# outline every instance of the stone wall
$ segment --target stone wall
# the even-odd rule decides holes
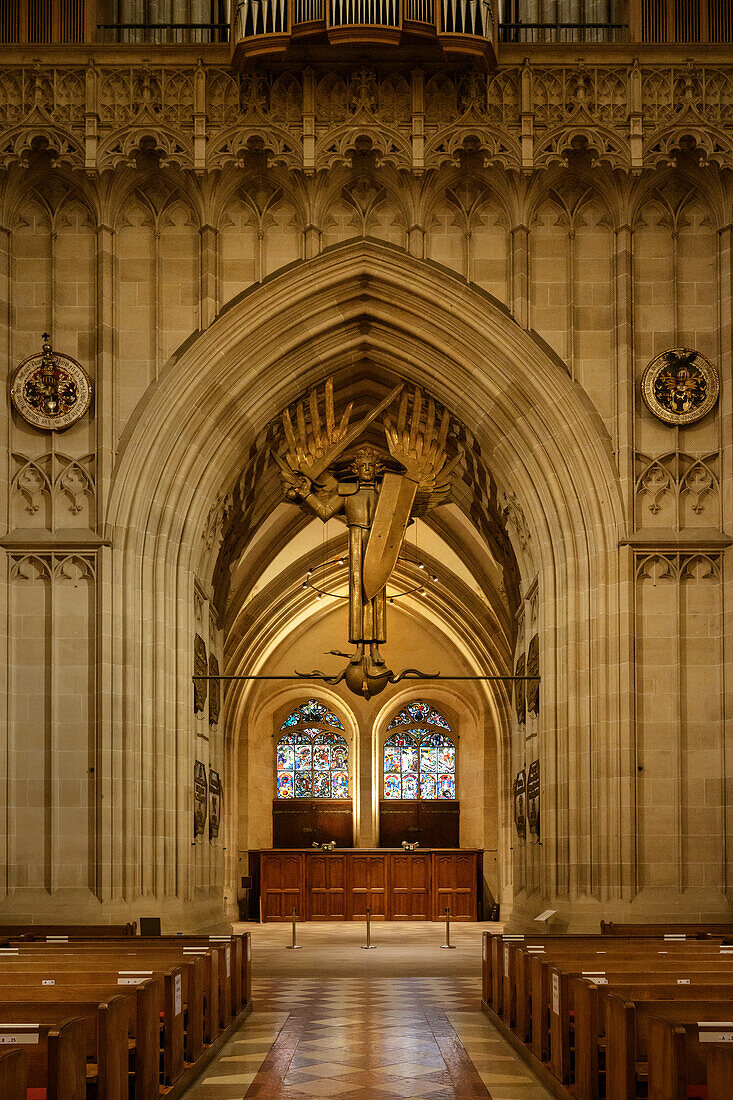
[[[521,605],[511,626],[506,592],[491,589],[484,651],[504,673],[538,634],[543,678],[540,712],[521,725],[505,688],[476,704],[472,729],[486,782],[469,797],[464,823],[474,841],[500,853],[495,893],[522,918],[550,903],[577,925],[607,914],[719,915],[728,910],[730,620],[731,418],[732,69],[623,62],[508,65],[490,77],[450,72],[232,74],[219,61],[163,63],[160,50],[151,64],[33,65],[11,58],[0,80],[0,344],[7,373],[39,348],[42,331],[82,363],[96,385],[93,412],[62,435],[41,434],[8,407],[4,416],[7,679],[5,894],[0,913],[164,913],[170,921],[206,922],[234,904],[234,851],[263,840],[262,822],[248,834],[246,807],[262,790],[251,740],[247,780],[241,738],[262,700],[232,691],[217,723],[191,707],[191,638],[199,632],[222,666],[246,634],[236,603],[264,569],[265,548],[251,557],[225,608],[217,605],[212,579],[234,487],[267,423],[328,369],[349,370],[336,344],[356,298],[336,289],[318,310],[303,298],[300,353],[272,344],[224,345],[236,317],[249,341],[257,330],[247,302],[287,309],[289,269],[330,271],[327,249],[353,242],[343,277],[357,279],[357,248],[436,287],[435,314],[462,316],[465,281],[482,293],[487,351],[441,342],[428,315],[409,333],[383,335],[367,279],[362,309],[365,338],[348,354],[392,371],[410,340],[436,351],[421,378],[480,439],[521,579]],[[638,394],[641,373],[655,353],[682,345],[710,356],[722,377],[721,399],[709,417],[682,431],[654,420]],[[543,845],[512,844],[510,789],[516,770],[534,758],[543,764]],[[226,828],[217,844],[191,844],[193,758],[224,775]],[[561,468],[553,417],[568,424],[567,472],[541,486],[529,466]],[[515,381],[497,381],[505,348],[531,346],[539,364],[531,381],[517,349]],[[460,359],[481,401],[465,407],[444,364]],[[608,464],[608,487],[587,466],[582,439]],[[277,637],[260,628],[271,661],[287,635],[288,605]],[[512,385],[541,388],[535,404],[511,406]],[[469,536],[451,520],[443,536],[465,553]],[[480,621],[483,604],[469,595],[450,598]],[[157,455],[187,442],[180,466]],[[335,327],[328,350],[314,351],[327,326]],[[616,511],[596,505],[604,491],[614,496]],[[235,391],[237,363],[250,389]],[[448,595],[433,614],[451,618]],[[164,423],[163,400],[179,422]],[[520,442],[529,422],[537,442]]]

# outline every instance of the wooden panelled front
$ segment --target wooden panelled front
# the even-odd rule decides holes
[[[322,844],[335,841],[339,848],[350,848],[353,843],[353,811],[351,801],[316,799],[281,800],[275,799],[273,803],[273,847],[277,849],[286,848],[301,849],[309,847],[314,843]]]
[[[418,842],[423,849],[448,848],[457,848],[459,843],[459,829],[460,805],[459,801],[435,800],[395,801],[381,800],[379,814],[379,830],[380,846],[384,848],[398,848],[404,840],[410,843]]]
[[[268,852],[262,851],[260,862],[260,883],[263,921],[278,921],[289,920],[294,908],[299,919],[304,919],[305,915],[303,902],[304,894],[303,874],[305,855],[301,852]]]
[[[429,852],[419,853],[395,853],[390,855],[391,873],[391,920],[431,920],[432,903],[431,896],[431,869],[432,857]]]
[[[434,903],[433,920],[443,919],[446,907],[450,908],[451,920],[475,920],[477,899],[477,863],[475,851],[433,852],[433,899]]]
[[[309,920],[342,920],[349,919],[347,915],[348,858],[345,854],[312,852],[305,857],[305,885],[307,916]]]
[[[295,907],[298,920],[364,920],[368,906],[373,919],[380,920],[443,920],[446,906],[451,909],[451,920],[477,920],[478,850],[420,850],[410,853],[403,851],[337,849],[333,852],[268,850],[250,854],[251,869],[259,865],[260,891],[263,921],[288,921]]]
[[[365,919],[367,906],[373,919],[388,919],[388,857],[385,853],[371,854],[353,852],[351,856],[351,919]]]
[[[301,849],[316,843],[321,844],[333,841],[341,848],[350,848],[353,842],[353,812],[351,803],[340,800],[273,800],[273,844],[275,848],[286,848]]]

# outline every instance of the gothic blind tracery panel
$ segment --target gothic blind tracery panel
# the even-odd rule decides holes
[[[344,730],[341,721],[321,703],[309,699],[287,717],[281,727],[281,735],[276,745],[277,799],[349,799],[348,748],[346,740],[337,730]]]

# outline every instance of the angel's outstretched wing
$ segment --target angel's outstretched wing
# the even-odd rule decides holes
[[[405,469],[405,475],[417,484],[414,514],[422,514],[429,509],[447,501],[450,496],[450,480],[453,471],[460,460],[460,455],[448,462],[445,448],[450,424],[449,412],[445,409],[438,426],[434,401],[428,398],[424,425],[422,418],[423,400],[421,390],[417,386],[414,390],[408,428],[408,395],[403,393],[395,425],[385,416],[385,433],[390,453]]]
[[[287,446],[285,461],[294,473],[308,477],[316,462],[336,443],[346,435],[353,404],[347,406],[338,424],[335,419],[333,392],[333,378],[328,378],[324,388],[325,416],[321,419],[317,389],[311,390],[308,400],[310,417],[308,422],[306,418],[305,403],[303,398],[296,403],[294,428],[289,410],[285,410],[282,420]]]

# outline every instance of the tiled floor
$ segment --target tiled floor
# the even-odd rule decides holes
[[[544,1100],[550,1096],[480,1011],[480,925],[456,925],[451,932],[456,951],[442,951],[443,927],[435,924],[373,924],[374,951],[361,951],[365,931],[359,924],[305,924],[298,929],[302,951],[286,951],[291,929],[282,925],[249,926],[253,934],[253,1013],[185,1096],[187,1100],[305,1100],[319,1100],[468,1100],[491,1097],[495,1100]]]

